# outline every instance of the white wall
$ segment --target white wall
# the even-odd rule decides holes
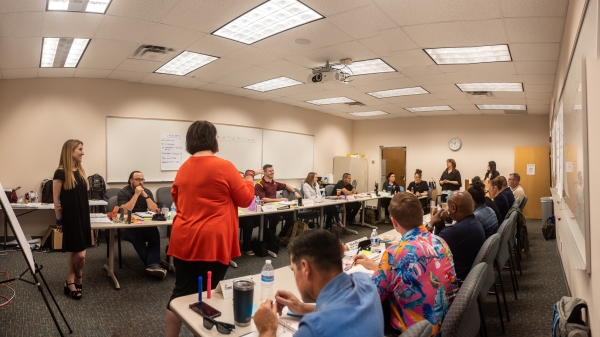
[[[69,138],[79,139],[84,142],[84,167],[88,176],[96,172],[106,177],[106,116],[191,120],[205,119],[213,122],[249,126],[315,135],[315,171],[320,174],[332,173],[333,157],[347,154],[350,150],[352,121],[314,111],[269,101],[263,101],[211,92],[124,82],[124,81],[88,79],[41,79],[0,80],[0,159],[0,182],[6,187],[22,186],[21,195],[30,190],[39,192],[41,180],[51,177],[58,164],[61,146]],[[21,218],[26,233],[34,236],[43,235],[48,223],[53,223],[52,212],[41,211]],[[146,142],[143,130],[130,130],[140,135],[137,143],[123,144],[123,151],[144,151],[144,146],[157,146]],[[165,185],[146,184],[152,190]],[[296,186],[300,183],[293,180],[292,185]]]
[[[352,151],[366,154],[369,161],[369,188],[373,187],[375,181],[380,181],[380,164],[381,154],[379,146],[390,147],[407,146],[406,166],[407,184],[412,181],[414,172],[418,168],[423,171],[423,179],[430,180],[434,178],[437,182],[446,167],[446,161],[449,157],[455,160],[464,184],[464,179],[470,179],[477,175],[484,177],[488,161],[493,160],[497,163],[497,170],[505,176],[514,171],[514,150],[516,146],[535,146],[548,145],[547,116],[438,116],[429,117],[378,120],[368,121],[355,121],[352,142]],[[459,137],[463,143],[461,149],[455,152],[449,149],[448,142],[452,137]]]

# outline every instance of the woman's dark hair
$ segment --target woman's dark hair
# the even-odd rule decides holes
[[[494,161],[489,161],[488,164],[490,168],[489,172],[492,173],[496,171],[496,162]]]
[[[479,176],[475,176],[471,181],[471,185],[476,185],[474,184],[479,183],[482,187],[483,185],[483,183],[480,177]]]
[[[420,176],[418,177],[421,178],[422,176],[422,170],[418,169],[416,169],[415,174],[416,175]]]
[[[485,188],[483,183],[479,177],[476,177],[472,179],[472,186],[468,190],[477,206],[478,205],[485,203],[485,192],[484,190]]]
[[[392,174],[393,175],[395,174],[393,172],[389,172],[386,177],[387,181],[388,179],[388,182]]]
[[[456,168],[456,161],[453,159],[447,159],[447,163],[448,162],[452,164],[452,169],[455,170]]]
[[[323,229],[317,229],[306,231],[297,236],[288,246],[288,252],[297,268],[300,268],[302,259],[306,260],[314,266],[319,272],[324,273],[332,271],[342,272],[342,254],[340,250],[340,245],[339,241],[334,235]]]
[[[211,123],[207,121],[195,121],[188,129],[186,136],[186,151],[191,155],[197,152],[209,150],[215,154],[219,151],[217,139],[217,131],[215,126]]]

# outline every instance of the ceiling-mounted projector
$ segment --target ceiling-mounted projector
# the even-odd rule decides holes
[[[347,75],[341,71],[335,70],[330,70],[328,71],[323,71],[315,73],[309,75],[307,81],[309,83],[317,83],[338,82],[345,83],[346,81]]]

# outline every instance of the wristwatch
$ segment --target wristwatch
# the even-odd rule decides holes
[[[148,195],[144,198],[147,199],[151,197]]]

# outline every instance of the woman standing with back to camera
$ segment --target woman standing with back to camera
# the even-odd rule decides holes
[[[68,273],[64,288],[64,293],[77,300],[82,298],[82,273],[85,262],[86,247],[92,245],[91,236],[90,215],[88,197],[88,184],[82,164],[83,150],[83,144],[80,140],[70,139],[63,144],[59,164],[53,178],[53,198],[55,210],[57,229],[63,233],[62,252],[69,252],[68,263]]]

